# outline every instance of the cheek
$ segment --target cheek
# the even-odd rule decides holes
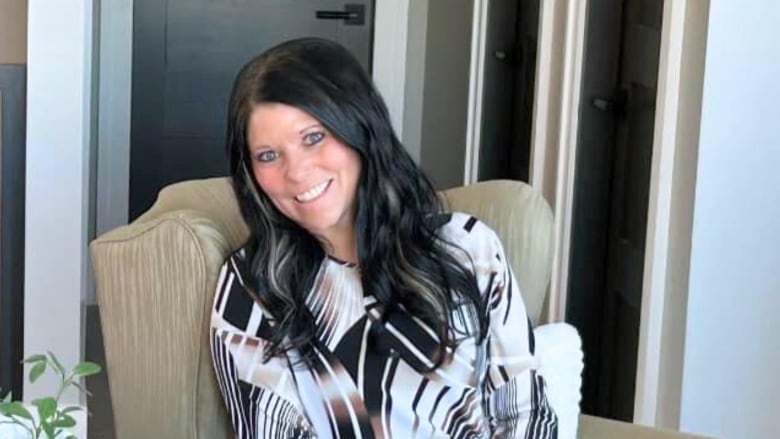
[[[270,197],[273,198],[280,194],[284,190],[281,183],[282,181],[272,170],[266,169],[259,169],[256,165],[253,169],[253,177],[262,191]]]

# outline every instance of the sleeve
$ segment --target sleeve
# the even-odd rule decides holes
[[[299,405],[295,405],[297,391],[285,362],[275,357],[267,362],[262,362],[263,340],[255,336],[258,326],[263,323],[262,310],[249,298],[241,280],[234,269],[234,261],[229,260],[221,270],[211,316],[210,349],[214,371],[237,439],[257,439],[271,437],[309,438],[314,436],[312,428]]]
[[[212,360],[221,392],[232,424],[236,439],[258,439],[272,437],[306,438],[313,437],[306,421],[294,405],[273,391],[263,387],[255,386],[239,378],[239,370],[233,355],[227,345],[218,334],[214,331],[211,343]]]
[[[489,317],[489,333],[486,341],[487,365],[484,383],[485,407],[493,438],[557,439],[557,418],[546,399],[544,378],[536,371],[537,361],[534,355],[534,334],[516,280],[507,261],[499,239],[492,230],[484,226],[489,232],[483,241],[486,245],[480,257],[488,259],[484,264],[483,278],[479,283],[487,295],[487,310]]]

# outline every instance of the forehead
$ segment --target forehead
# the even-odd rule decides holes
[[[315,125],[319,125],[319,121],[304,111],[289,105],[278,103],[263,103],[255,106],[250,113],[247,123],[248,134],[250,141],[253,139],[261,139],[269,137],[300,135],[302,130]]]

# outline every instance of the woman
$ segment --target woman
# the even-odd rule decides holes
[[[422,437],[505,437],[556,438],[556,419],[544,397],[544,381],[534,370],[533,339],[523,303],[497,237],[486,225],[461,212],[445,215],[432,186],[395,137],[385,105],[367,75],[345,48],[325,40],[308,38],[280,44],[248,63],[237,76],[230,101],[227,142],[233,185],[251,235],[245,247],[230,257],[221,270],[212,317],[212,353],[216,373],[237,437],[401,438]]]

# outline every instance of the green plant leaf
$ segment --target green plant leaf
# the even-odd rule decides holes
[[[0,403],[0,414],[1,414],[7,417],[12,417],[14,416],[29,420],[33,420],[33,418],[29,411],[27,410],[21,402],[15,401],[10,402],[6,402]]]
[[[54,439],[56,438],[56,434],[55,427],[53,424],[46,422],[41,422],[41,427],[49,439]]]
[[[30,402],[37,408],[40,420],[42,421],[47,420],[55,414],[57,407],[57,403],[55,399],[56,398],[49,397],[45,398],[37,399]]]
[[[71,428],[75,426],[76,422],[74,418],[66,414],[67,415],[61,415],[61,417],[55,421],[50,424],[53,426],[59,428]]]
[[[0,398],[0,402],[10,402],[13,398],[12,393],[10,390],[1,400]],[[0,395],[2,395],[2,390],[0,390]]]
[[[97,374],[101,372],[102,368],[98,364],[90,362],[83,362],[75,366],[73,370],[73,376],[75,377],[88,376]]]
[[[33,365],[30,370],[29,375],[29,382],[33,383],[45,372],[46,368],[46,362],[38,362]]]
[[[64,376],[66,372],[65,369],[60,362],[56,357],[51,351],[47,351],[48,356],[55,369],[58,371],[61,376]]]
[[[36,354],[38,355],[33,355],[23,360],[23,363],[35,363],[43,361],[46,361],[46,356],[41,354]]]
[[[65,438],[66,439],[79,439],[74,435],[70,435]]]

